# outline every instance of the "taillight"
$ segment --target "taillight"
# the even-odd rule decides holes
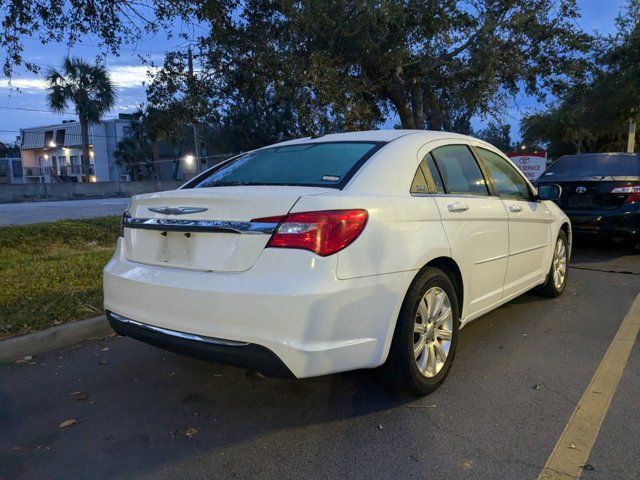
[[[119,232],[119,237],[124,237],[124,227],[125,219],[131,218],[131,215],[128,209],[125,209],[121,217],[120,227]]]
[[[279,248],[292,248],[309,250],[321,256],[331,255],[343,249],[353,242],[360,235],[366,224],[368,216],[367,211],[360,209],[352,210],[336,210],[294,213],[281,217],[272,217],[255,219],[251,222],[274,223],[279,223],[266,247]]]
[[[629,195],[625,199],[624,203],[632,203],[640,200],[640,186],[626,186],[624,187],[616,187],[610,192],[613,194],[622,194]]]

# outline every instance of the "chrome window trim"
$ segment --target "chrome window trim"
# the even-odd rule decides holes
[[[112,312],[108,312],[110,316],[117,321],[122,323],[129,324],[145,329],[160,333],[174,337],[210,344],[226,346],[236,346],[234,347],[248,346],[250,343],[219,339],[211,337],[206,337],[198,335],[181,332],[154,326],[133,320],[127,317]]]
[[[243,234],[272,234],[278,225],[278,223],[248,222],[244,221],[197,220],[153,218],[123,218],[123,227],[134,229],[143,229],[161,231],[194,232],[209,232]]]

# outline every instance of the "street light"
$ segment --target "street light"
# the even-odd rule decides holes
[[[51,140],[49,143],[49,147],[54,148],[56,147],[56,145],[55,141]]]
[[[195,160],[195,156],[191,154],[187,154],[184,158],[185,162],[189,165],[193,165],[193,164]]]

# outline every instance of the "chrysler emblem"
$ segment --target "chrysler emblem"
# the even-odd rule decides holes
[[[583,186],[580,186],[576,188],[576,192],[580,194],[585,193],[587,189]]]
[[[207,208],[193,207],[171,207],[165,206],[163,207],[149,207],[149,210],[155,213],[166,215],[183,215],[203,212],[208,210]]]

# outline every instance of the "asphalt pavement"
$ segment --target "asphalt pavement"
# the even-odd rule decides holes
[[[129,198],[105,198],[103,199],[73,200],[63,201],[32,202],[0,204],[0,226],[20,225],[43,222],[48,222],[66,219],[81,219],[112,215],[121,215],[127,204]]]
[[[189,359],[122,337],[97,340],[34,358],[30,361],[0,366],[0,479],[122,479],[305,478],[536,479],[574,411],[636,295],[640,292],[640,253],[601,247],[575,250],[566,293],[557,300],[526,294],[464,328],[453,368],[445,384],[432,395],[417,400],[387,389],[377,371],[360,371],[303,380],[264,379],[240,369]],[[586,479],[640,479],[640,349],[636,342],[582,477]],[[67,419],[77,421],[64,429],[59,427]]]

